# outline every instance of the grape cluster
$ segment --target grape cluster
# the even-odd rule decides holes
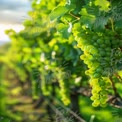
[[[108,89],[107,91],[108,85],[110,82],[109,77],[113,75],[115,71],[117,64],[117,63],[122,57],[121,49],[122,45],[122,34],[121,30],[118,30],[114,32],[112,30],[108,29],[107,29],[103,32],[95,32],[83,26],[82,26],[78,23],[74,25],[73,32],[74,36],[78,43],[78,47],[84,52],[80,57],[88,67],[88,69],[85,73],[90,76],[90,83],[92,87],[92,95],[91,99],[95,102],[93,102],[93,106],[105,106],[107,101],[107,97]]]
[[[69,105],[70,104],[70,100],[69,93],[70,93],[68,87],[68,83],[65,81],[61,79],[59,81],[59,85],[61,89],[60,91],[61,95],[62,98],[61,98],[63,102],[65,105]]]

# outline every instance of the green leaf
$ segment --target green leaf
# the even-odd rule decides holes
[[[67,7],[63,6],[59,6],[53,10],[50,15],[50,19],[51,21],[58,18],[63,15],[67,12],[68,12],[69,9]]]
[[[59,25],[58,23],[57,30],[60,32],[65,32],[63,31],[68,30],[68,25],[66,25],[62,23],[60,23]]]
[[[97,17],[93,26],[94,26],[94,29],[99,29],[97,30],[104,29],[106,24],[107,24],[108,20],[108,17],[100,16],[101,17]]]
[[[93,25],[95,21],[96,17],[94,15],[88,14],[86,8],[83,8],[80,13],[82,15],[81,18],[81,22],[85,24],[87,26],[91,28]]]
[[[122,19],[119,20],[115,22],[115,26],[119,27],[117,28],[122,28]]]
[[[87,13],[92,15],[99,16],[100,15],[100,11],[99,6],[92,5],[92,6],[87,5],[85,8],[87,9]]]
[[[68,39],[70,35],[70,30],[72,25],[70,24],[68,25],[62,23],[58,24],[57,29],[57,30],[63,37]]]
[[[103,11],[108,11],[109,9],[110,2],[106,0],[96,0],[95,3],[96,6],[100,6],[100,9]]]

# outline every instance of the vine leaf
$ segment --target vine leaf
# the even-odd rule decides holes
[[[84,7],[86,8],[88,13],[92,15],[99,16],[101,12],[100,9],[100,7],[98,6],[93,5],[91,6],[88,5]]]
[[[82,15],[81,18],[81,22],[83,22],[83,23],[91,28],[93,24],[95,21],[96,17],[95,16],[88,13],[86,9],[87,8],[83,8],[80,13]]]
[[[63,34],[61,35],[65,38],[69,38],[70,33],[68,31],[69,27],[70,26],[62,23],[60,23],[59,25],[58,23],[57,30],[60,34]]]
[[[120,28],[122,28],[122,19],[120,20],[115,22],[115,25]]]
[[[58,24],[57,28],[58,32],[63,32],[64,30],[68,30],[68,25],[61,23],[59,24]]]
[[[96,6],[100,6],[100,8],[102,11],[106,11],[106,13],[109,9],[110,2],[106,0],[96,0],[95,3]]]
[[[86,5],[85,8],[82,8],[80,14],[82,15],[81,18],[81,22],[83,23],[90,28],[92,28],[92,27],[96,30],[102,30],[106,27],[105,26],[107,23],[110,17],[108,16],[111,16],[106,14],[109,12],[105,12],[105,9],[106,10],[108,10],[104,8],[104,10],[104,12],[102,9],[101,11],[101,8],[102,4],[101,6],[99,5],[100,3],[98,0],[94,2],[96,2],[96,5],[93,4],[92,6]],[[105,2],[104,0],[103,2]]]
[[[69,9],[67,7],[63,6],[59,6],[57,7],[52,11],[50,15],[50,19],[51,21],[58,18],[68,12]]]
[[[108,17],[100,16],[101,17],[97,17],[94,24],[93,23],[94,29],[104,29],[106,24],[107,24],[109,18]]]

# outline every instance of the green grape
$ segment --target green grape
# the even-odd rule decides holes
[[[59,85],[61,89],[60,91],[62,98],[62,100],[65,105],[69,105],[70,103],[69,90],[67,82],[66,81],[65,83],[63,79],[59,79]]]
[[[104,40],[100,38],[100,39],[97,40],[97,43],[100,44],[104,44]]]
[[[103,68],[101,67],[100,67],[96,69],[96,72],[101,73],[103,72]]]
[[[95,86],[94,88],[96,92],[97,90],[97,94],[98,93],[102,90],[100,86]]]
[[[104,49],[106,50],[104,51],[111,52],[111,48],[109,47],[108,47]]]
[[[101,104],[97,101],[94,101],[92,104],[92,106],[97,107]]]
[[[99,99],[95,99],[94,102],[99,105],[100,104],[100,100]]]
[[[96,73],[92,76],[95,78],[98,78],[102,75],[100,73]]]
[[[98,37],[99,36],[95,35],[92,37],[92,41],[93,39],[94,41],[98,39]]]
[[[102,48],[106,48],[106,45],[105,44],[101,44],[100,47]]]
[[[92,93],[93,95],[99,92],[99,91],[96,90],[98,89],[92,89]]]
[[[95,68],[96,68],[101,64],[98,62],[93,62],[93,65],[91,65]]]
[[[93,96],[95,99],[99,99],[99,94],[98,93],[94,93]]]
[[[85,55],[81,55],[80,58],[80,59],[85,60],[86,58],[86,56]]]
[[[98,83],[98,79],[96,78],[97,79],[93,78],[95,79],[90,79],[90,85],[93,85],[94,87],[94,83],[96,85],[100,85]]]
[[[97,93],[95,93],[89,98],[94,101],[94,100],[99,99],[99,94]]]
[[[122,41],[121,39],[119,43],[120,47],[122,47]]]
[[[109,46],[111,45],[109,44],[111,44],[109,39],[105,39],[105,44]]]
[[[107,84],[103,81],[105,80],[99,80],[100,87],[101,86],[105,86]]]
[[[101,104],[106,104],[107,101],[106,98],[101,98],[100,101]]]
[[[96,98],[97,97],[91,96],[90,99],[94,101]]]
[[[103,50],[99,52],[101,56],[105,56],[106,54],[107,53]]]
[[[107,106],[106,102],[105,104],[100,104],[101,107],[106,107]]]
[[[94,48],[92,48],[88,51],[92,54],[98,54],[98,51]]]
[[[93,45],[96,47],[98,47],[98,43],[94,42]]]

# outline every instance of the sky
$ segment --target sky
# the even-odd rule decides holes
[[[17,32],[23,29],[24,27],[22,26],[22,22],[26,19],[28,18],[27,12],[31,10],[31,2],[28,0],[0,0],[0,43],[1,43],[5,42],[10,41],[10,40],[6,34],[5,36],[4,30],[12,28],[13,29]]]

